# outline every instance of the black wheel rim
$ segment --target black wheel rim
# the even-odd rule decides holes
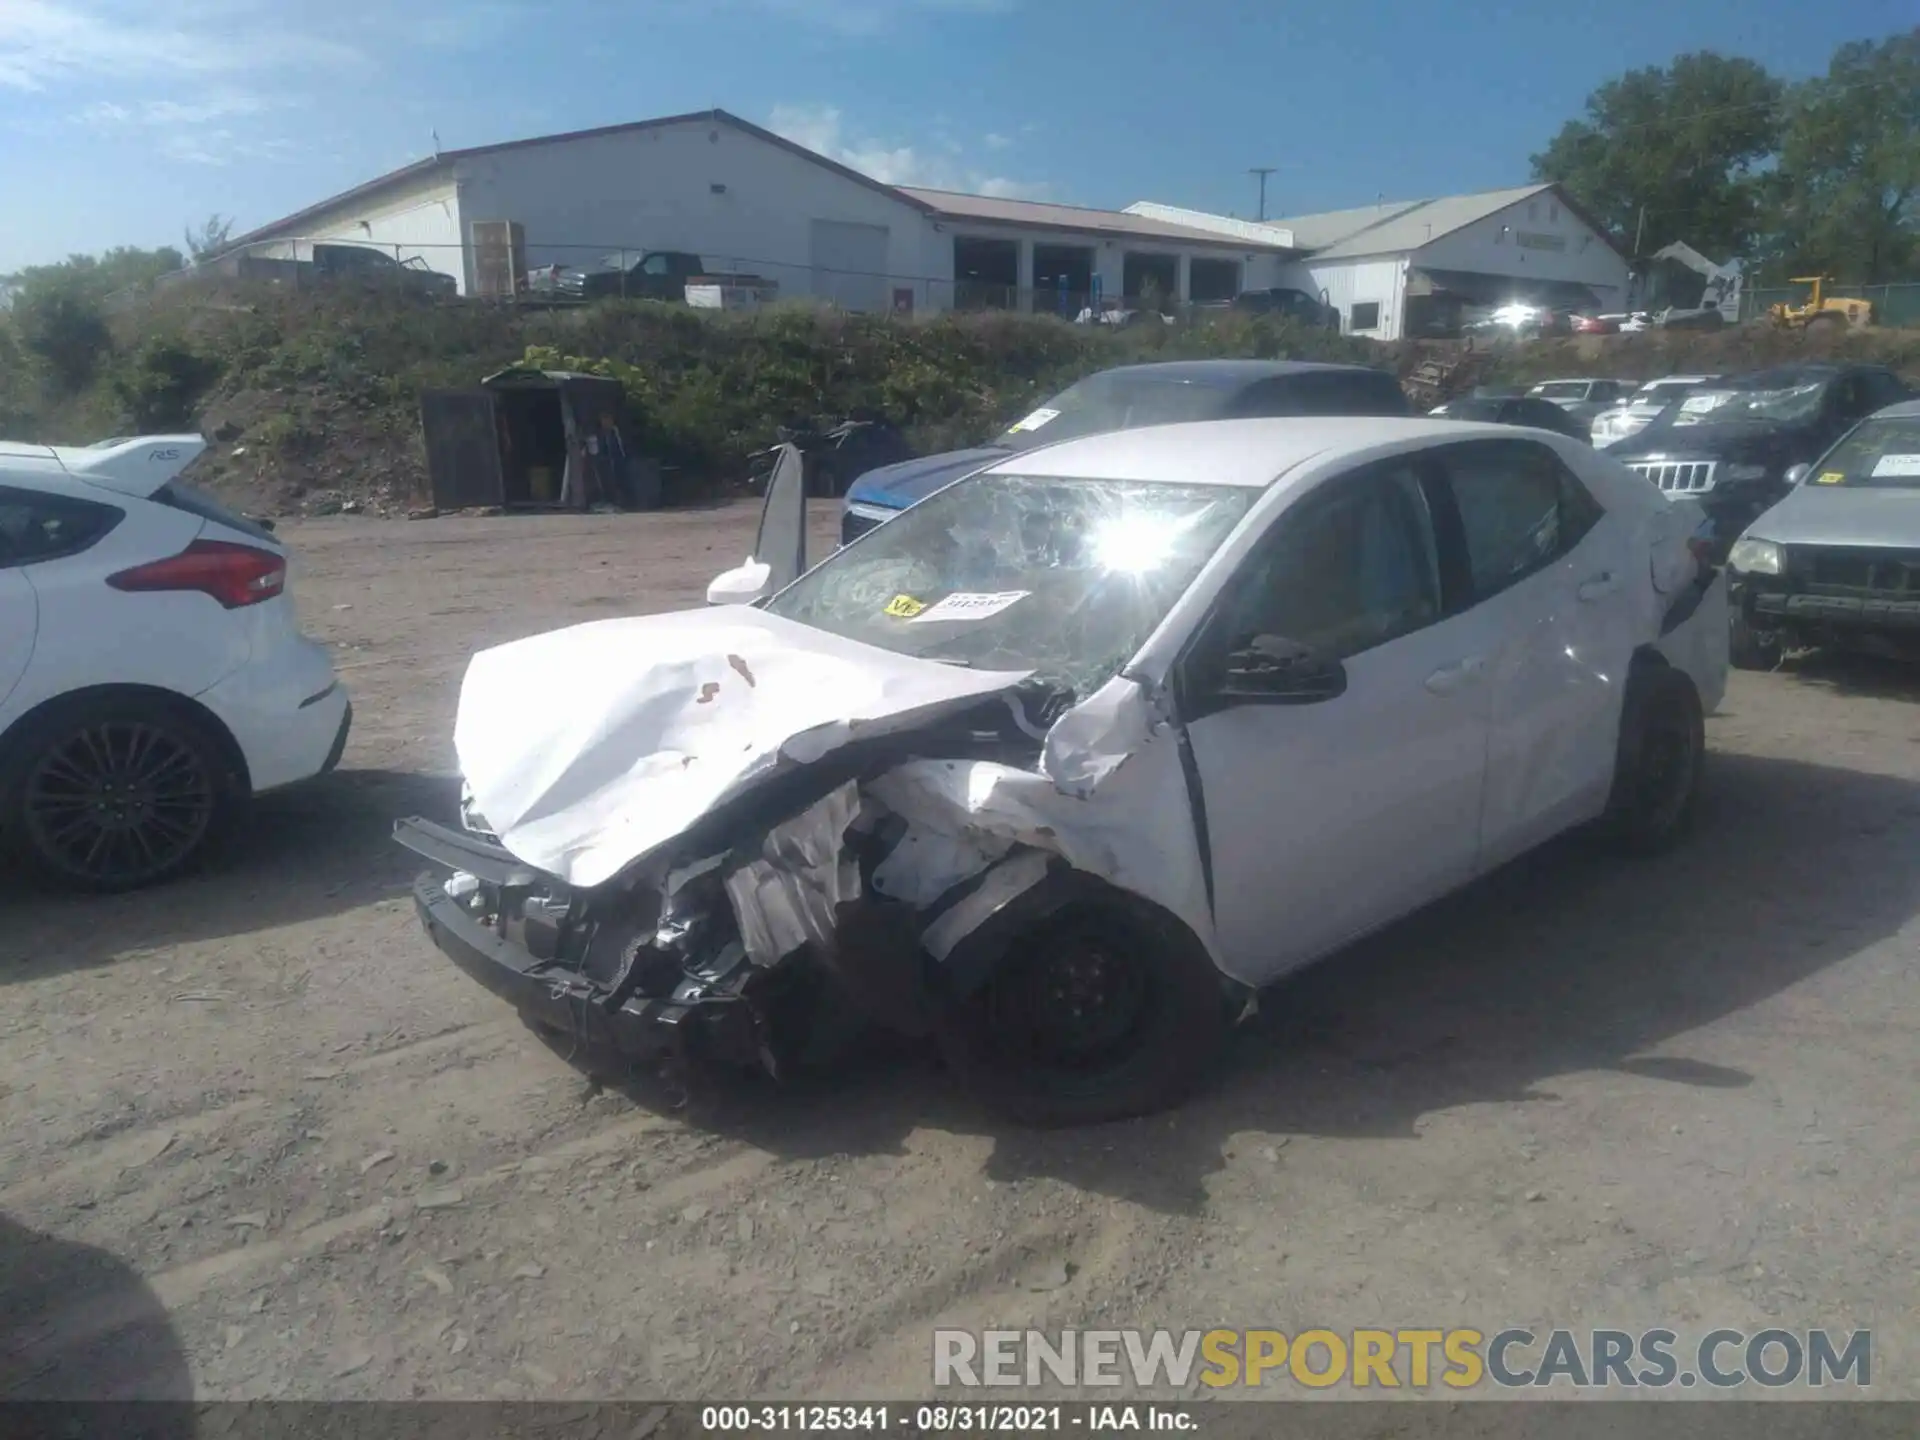
[[[179,864],[205,838],[215,809],[215,780],[197,751],[174,733],[150,723],[115,721],[90,725],[71,734],[37,761],[27,778],[24,809],[27,828],[35,849],[68,873],[95,883],[129,885],[160,875]]]
[[[1696,758],[1692,735],[1682,716],[1674,715],[1650,725],[1643,739],[1639,791],[1642,812],[1655,830],[1664,830],[1678,823],[1685,810],[1692,789]]]
[[[994,980],[987,1014],[999,1049],[1011,1060],[1051,1071],[1083,1074],[1105,1069],[1129,1055],[1146,1016],[1150,984],[1147,966],[1124,937],[1107,934],[1104,926],[1086,925],[1056,931],[1034,946],[1031,958]]]

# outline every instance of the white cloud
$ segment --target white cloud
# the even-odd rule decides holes
[[[1012,12],[1018,0],[721,0],[739,6],[749,6],[851,36],[872,36],[898,27],[901,23],[928,14],[997,15]]]
[[[237,133],[228,126],[234,120],[263,114],[280,107],[266,97],[238,90],[217,90],[190,101],[155,99],[134,102],[98,101],[82,107],[72,118],[78,123],[99,133],[148,136],[153,149],[165,159],[200,165],[225,165],[238,160],[278,158],[292,149],[286,141],[252,131]]]
[[[884,183],[960,191],[1007,198],[1040,198],[1050,189],[1045,183],[1024,182],[967,164],[964,156],[929,153],[909,145],[891,145],[850,134],[838,109],[830,106],[784,105],[773,107],[767,126],[780,135]]]
[[[162,129],[197,127],[233,117],[259,114],[273,107],[261,96],[238,91],[209,94],[195,101],[150,100],[131,105],[108,101],[96,102],[80,109],[76,117],[84,123],[101,128],[140,126]]]
[[[289,145],[251,125],[234,128],[234,123],[294,105],[311,82],[372,63],[355,41],[379,32],[374,0],[339,0],[289,4],[287,0],[0,0],[0,86],[71,100],[65,122],[121,137],[164,159],[207,166],[281,156]],[[332,27],[332,34],[313,29],[313,22]]]
[[[361,54],[346,42],[288,30],[270,4],[212,5],[185,0],[163,0],[145,5],[116,0],[0,0],[0,86],[42,92],[81,82],[127,83],[222,74],[275,72],[359,63]]]
[[[1011,148],[1014,142],[1010,137],[994,132],[990,132],[983,137],[984,142],[988,149],[997,151]]]

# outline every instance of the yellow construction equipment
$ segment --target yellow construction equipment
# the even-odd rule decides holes
[[[1784,328],[1806,329],[1811,327],[1831,329],[1854,328],[1874,324],[1874,308],[1872,302],[1862,299],[1828,297],[1823,295],[1823,287],[1829,277],[1792,277],[1790,283],[1810,286],[1807,302],[1797,306],[1780,303],[1770,306],[1769,315],[1775,325]]]

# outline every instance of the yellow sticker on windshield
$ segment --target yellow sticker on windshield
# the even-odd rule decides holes
[[[1816,483],[1823,484],[1839,484],[1844,482],[1845,478],[1844,472],[1830,471],[1819,474],[1816,478]]]
[[[883,613],[891,617],[909,619],[919,614],[927,608],[925,603],[905,594],[897,594],[884,608]]]

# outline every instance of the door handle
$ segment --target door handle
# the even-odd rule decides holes
[[[1455,692],[1477,676],[1484,667],[1483,657],[1474,656],[1440,668],[1431,673],[1424,682],[1426,689],[1437,695],[1447,695]]]
[[[1611,572],[1602,572],[1589,578],[1578,586],[1576,593],[1579,600],[1585,602],[1595,601],[1613,593],[1619,588],[1619,582]]]

